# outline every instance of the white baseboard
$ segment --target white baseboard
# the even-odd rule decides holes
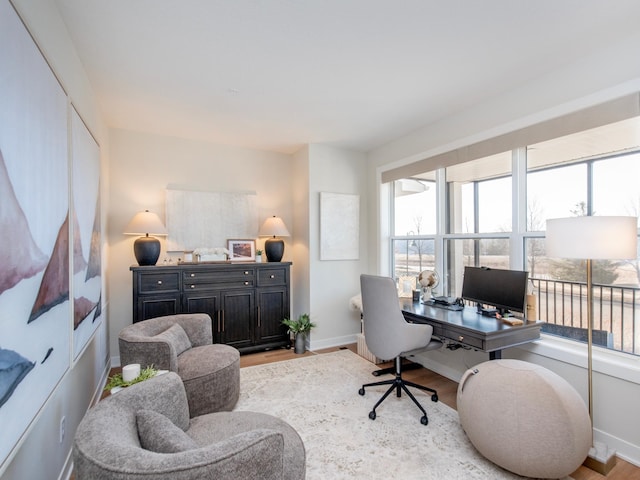
[[[111,357],[110,364],[111,362],[111,368],[119,367],[121,366],[120,361],[120,357],[118,356],[113,356],[115,357]]]
[[[70,479],[73,472],[73,459],[72,452],[71,450],[68,454],[66,459],[62,470],[58,478],[60,480],[68,480]]]
[[[317,340],[311,340],[310,342],[309,349],[313,351],[328,348],[338,347],[343,345],[352,344],[357,342],[357,334],[355,333],[339,337],[335,337],[327,339]]]
[[[636,466],[640,466],[640,446],[632,444],[624,440],[620,439],[598,429],[594,429],[594,441],[600,442],[606,445],[610,449],[615,451],[616,456]]]

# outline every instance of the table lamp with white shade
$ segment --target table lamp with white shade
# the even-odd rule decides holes
[[[282,219],[276,216],[271,217],[266,219],[259,232],[259,236],[265,236],[272,237],[265,241],[265,252],[268,262],[280,262],[283,256],[284,250],[284,241],[275,237],[289,237],[290,235]]]
[[[637,217],[623,216],[582,216],[546,220],[546,253],[547,257],[569,258],[586,260],[587,300],[587,334],[588,406],[593,430],[592,334],[593,328],[593,297],[592,274],[592,260],[612,260],[633,259],[637,258]],[[584,463],[600,473],[604,473],[615,465],[615,456],[611,456],[610,460],[599,458],[593,451],[590,455],[596,462]]]
[[[129,235],[143,235],[134,241],[134,254],[140,266],[144,266],[155,265],[159,257],[161,249],[160,241],[152,235],[167,235],[166,229],[158,215],[147,210],[136,214],[129,223],[125,229],[124,234]]]

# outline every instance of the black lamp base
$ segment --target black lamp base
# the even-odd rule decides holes
[[[265,241],[265,253],[267,257],[268,262],[280,262],[283,256],[284,250],[284,241],[279,239],[274,238],[270,238]]]
[[[134,243],[134,255],[140,266],[150,266],[155,265],[160,255],[161,248],[160,241],[154,237],[146,236],[144,237],[139,237]]]

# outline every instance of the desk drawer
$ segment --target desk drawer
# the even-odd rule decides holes
[[[148,293],[167,292],[179,291],[180,287],[180,276],[179,272],[163,272],[161,273],[141,273],[138,277],[138,289],[140,294]]]
[[[452,340],[469,346],[477,349],[484,350],[484,342],[482,338],[475,336],[469,332],[461,329],[452,328],[450,327],[444,327],[443,336]]]

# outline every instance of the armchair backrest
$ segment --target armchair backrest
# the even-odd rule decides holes
[[[156,336],[167,330],[175,324],[179,324],[187,335],[192,347],[195,347],[212,344],[212,325],[210,315],[203,314],[181,314],[152,318],[126,326],[119,332],[119,339],[120,361],[122,365],[134,363],[140,363],[143,368],[150,365],[160,369],[165,369],[176,372],[178,367],[177,357],[178,353],[172,347],[170,343],[163,339],[156,338]]]

